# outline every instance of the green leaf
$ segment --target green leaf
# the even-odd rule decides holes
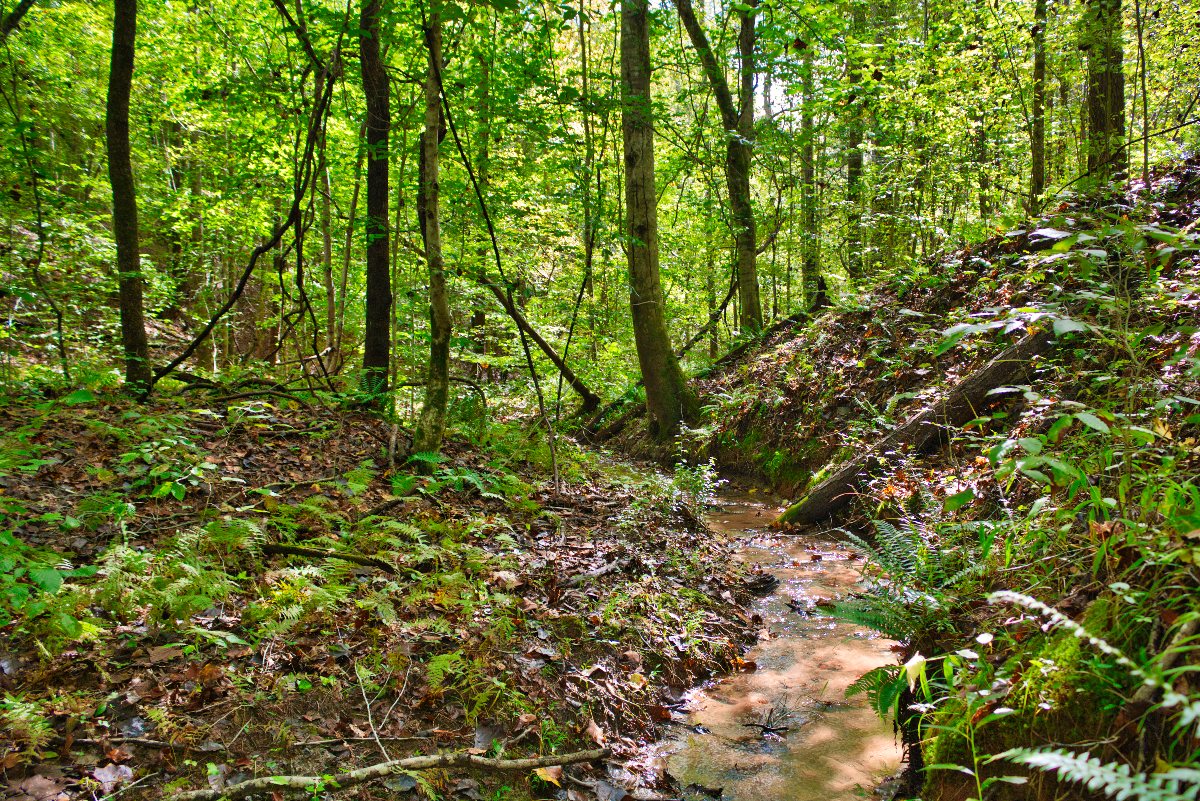
[[[973,490],[968,488],[947,498],[945,502],[944,507],[947,512],[952,512],[956,511],[972,501],[975,497]]]
[[[62,398],[62,402],[67,405],[78,405],[95,401],[97,397],[90,390],[84,389],[79,389]]]
[[[1085,323],[1068,318],[1059,318],[1054,320],[1053,329],[1056,336],[1060,336],[1066,333],[1075,332],[1086,332],[1092,329]]]
[[[1046,435],[1046,440],[1052,444],[1058,444],[1069,429],[1073,426],[1075,418],[1071,415],[1060,415],[1049,428]]]
[[[1111,430],[1108,424],[1096,415],[1089,412],[1078,412],[1073,416],[1078,420],[1090,428],[1102,433],[1110,433]]]
[[[31,568],[29,571],[29,577],[32,582],[46,593],[53,594],[57,592],[61,587],[63,583],[63,578],[61,573],[57,569],[51,568]]]
[[[1044,445],[1040,438],[1032,437],[1023,437],[1018,440],[1018,443],[1023,450],[1032,455],[1038,455],[1043,449]]]
[[[926,770],[949,770],[958,772],[974,777],[976,773],[968,767],[952,763],[938,763],[926,766]]]

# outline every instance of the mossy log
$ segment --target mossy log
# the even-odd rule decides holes
[[[961,426],[978,416],[977,411],[985,402],[989,392],[998,387],[1022,382],[1031,374],[1034,358],[1050,350],[1054,335],[1048,331],[1029,334],[959,382],[943,399],[926,408],[895,429],[877,444],[835,469],[830,475],[782,514],[776,523],[798,525],[814,525],[830,520],[849,504],[862,484],[878,472],[888,455],[905,450],[912,453],[928,453],[948,441],[947,429]]]

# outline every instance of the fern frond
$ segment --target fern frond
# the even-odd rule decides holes
[[[1055,773],[1061,780],[1083,784],[1092,792],[1101,792],[1117,801],[1196,801],[1200,796],[1200,770],[1181,768],[1153,774],[1134,773],[1128,764],[1103,763],[1099,758],[1071,752],[1064,749],[1048,750],[1017,748],[998,754],[993,760],[1002,759],[1046,772]]]

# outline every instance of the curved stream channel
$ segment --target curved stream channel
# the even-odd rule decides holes
[[[860,581],[861,557],[846,544],[818,536],[779,535],[766,527],[782,509],[749,496],[726,493],[708,517],[710,527],[742,540],[740,557],[780,580],[771,594],[756,601],[753,609],[763,618],[759,641],[746,656],[747,670],[720,678],[687,693],[683,708],[652,752],[651,761],[668,771],[688,798],[731,801],[830,801],[886,795],[880,784],[898,771],[902,752],[891,729],[867,707],[864,695],[846,699],[844,689],[867,670],[893,661],[892,642],[860,627],[834,619],[823,608],[826,600],[850,593]]]

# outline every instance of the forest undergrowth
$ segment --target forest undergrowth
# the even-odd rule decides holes
[[[78,370],[71,385],[7,374],[0,446],[3,762],[9,795],[22,801],[112,795],[154,798],[197,787],[217,793],[255,776],[312,774],[434,751],[496,758],[604,747],[620,758],[647,745],[698,680],[737,667],[756,621],[745,609],[756,580],[700,522],[722,470],[749,475],[799,499],[1034,330],[1054,334],[1027,381],[991,388],[967,425],[948,428],[936,452],[887,451],[864,473],[853,504],[822,521],[870,555],[865,592],[838,600],[839,614],[902,642],[902,657],[856,683],[909,746],[909,796],[929,799],[1090,797],[1195,799],[1200,699],[1195,687],[1200,509],[1200,233],[1200,162],[1187,162],[1106,207],[1065,201],[1038,221],[900,272],[885,274],[829,308],[770,330],[763,341],[694,380],[703,416],[672,442],[655,444],[629,423],[606,447],[675,464],[670,474],[626,465],[560,436],[553,450],[514,399],[455,405],[455,436],[440,454],[412,453],[407,430],[341,396],[249,378],[223,383],[167,379],[149,404],[121,398],[110,370]],[[605,801],[626,795],[605,776],[553,765],[504,779],[488,771],[401,771],[348,792],[367,799],[403,793],[472,798],[579,794],[580,780]]]
[[[260,774],[329,773],[340,764],[367,763],[433,750],[496,756],[563,753],[582,746],[631,753],[671,714],[666,707],[697,680],[737,665],[748,628],[746,574],[720,539],[696,534],[716,477],[706,468],[640,476],[583,450],[558,450],[562,487],[551,485],[546,444],[520,425],[492,422],[481,440],[459,440],[442,454],[395,459],[397,430],[377,416],[298,397],[205,397],[203,391],[164,395],[147,406],[120,399],[96,387],[51,396],[30,391],[0,411],[4,612],[0,670],[3,765],[12,798],[154,797],[198,785],[218,790]],[[561,766],[518,777],[516,791],[489,775],[436,772],[396,776],[357,792],[368,798],[414,789],[450,797],[536,793],[565,783]]]

